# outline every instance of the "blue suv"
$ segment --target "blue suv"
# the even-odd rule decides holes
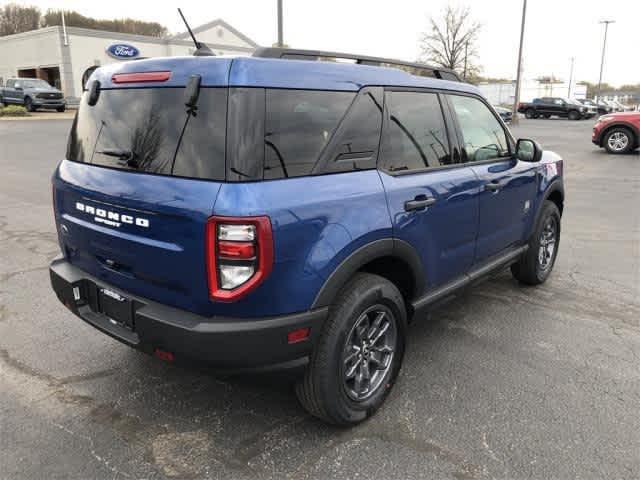
[[[514,140],[507,127],[475,87],[460,81],[453,72],[393,60],[286,49],[262,49],[252,57],[191,57],[150,59],[101,67],[92,74],[71,130],[66,156],[52,176],[55,218],[62,255],[49,266],[52,286],[62,303],[84,321],[124,343],[168,361],[206,363],[224,371],[303,367],[296,391],[301,403],[314,415],[334,424],[349,425],[365,420],[381,405],[399,374],[410,321],[479,280],[507,266],[522,284],[537,285],[547,280],[557,255],[564,196],[561,159],[530,140]]]

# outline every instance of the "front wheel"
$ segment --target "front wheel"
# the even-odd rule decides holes
[[[607,152],[614,154],[621,154],[629,152],[633,148],[634,140],[632,134],[628,129],[620,127],[615,127],[606,133],[603,144]]]
[[[24,101],[24,107],[30,112],[34,112],[36,109],[31,98],[30,97],[26,97]]]
[[[528,248],[519,261],[511,266],[512,275],[520,282],[528,285],[536,285],[544,283],[550,275],[556,260],[560,238],[560,213],[557,206],[552,202],[547,200],[543,205],[539,219],[534,232],[529,241]]]
[[[525,110],[525,116],[527,119],[531,119],[535,117],[536,115],[535,109],[529,108]]]
[[[568,113],[568,116],[569,120],[578,120],[582,117],[581,116],[578,111],[572,110]]]
[[[65,112],[66,108],[65,106],[60,106],[62,107],[57,107],[56,110],[58,112]]]
[[[330,309],[330,313],[318,340],[303,379],[296,386],[296,393],[302,405],[313,415],[329,423],[345,426],[354,425],[371,416],[383,403],[399,372],[404,354],[407,317],[403,297],[394,284],[379,276],[360,272],[350,282]]]

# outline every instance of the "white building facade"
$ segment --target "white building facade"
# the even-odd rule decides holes
[[[66,97],[71,100],[79,98],[82,93],[82,75],[88,68],[115,62],[130,61],[136,58],[191,55],[195,49],[188,33],[183,33],[170,37],[162,38],[72,27],[63,28],[58,26],[54,26],[8,36],[0,37],[0,86],[8,78],[17,77],[42,78],[63,91]],[[198,41],[207,44],[216,55],[250,55],[258,45],[249,38],[222,20],[218,19],[193,29]],[[134,57],[115,57],[108,51],[117,45],[125,45],[138,53]]]

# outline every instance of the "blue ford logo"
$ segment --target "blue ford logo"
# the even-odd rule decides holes
[[[122,59],[127,59],[136,58],[140,54],[139,50],[135,47],[131,45],[125,44],[113,44],[108,47],[106,51],[111,56],[115,58]]]

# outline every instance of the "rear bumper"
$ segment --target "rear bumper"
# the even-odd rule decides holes
[[[323,322],[327,315],[327,308],[277,317],[243,319],[239,318],[205,317],[130,294],[88,275],[61,257],[50,264],[50,276],[52,287],[58,297],[75,315],[104,333],[136,349],[152,354],[158,349],[172,354],[176,363],[199,363],[224,371],[267,370],[298,367],[306,364]],[[98,290],[106,288],[132,300],[133,325],[129,327],[115,321],[99,311]],[[307,327],[311,329],[310,338],[298,343],[288,344],[287,335],[290,331]],[[74,299],[74,287],[80,294],[80,300]]]

